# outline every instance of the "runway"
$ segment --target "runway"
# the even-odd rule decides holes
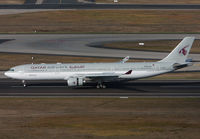
[[[82,87],[71,88],[66,86],[66,82],[62,81],[46,82],[42,81],[34,81],[28,82],[28,87],[24,88],[20,81],[7,79],[0,79],[0,97],[120,97],[124,98],[131,97],[200,97],[200,80],[192,80],[187,81],[179,80],[164,81],[148,80],[140,80],[124,83],[117,83],[107,84],[107,89],[96,89],[93,83]]]
[[[81,3],[77,3],[75,4],[32,4],[14,5],[0,5],[0,9],[200,9],[200,5],[198,4],[188,4],[190,5],[184,4],[179,5],[171,4],[95,4]]]

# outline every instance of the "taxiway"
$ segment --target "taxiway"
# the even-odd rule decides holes
[[[152,59],[162,59],[169,53],[157,52],[135,51],[125,50],[107,49],[103,48],[91,47],[94,45],[100,45],[105,42],[128,41],[136,41],[140,40],[141,42],[144,40],[167,40],[182,39],[187,36],[195,36],[196,39],[200,39],[200,36],[197,34],[35,34],[11,35],[1,34],[0,39],[12,40],[0,44],[0,52],[9,52],[26,53],[49,54],[65,55],[84,56],[107,57],[116,57],[121,58],[128,55],[133,58]],[[198,61],[200,60],[199,54],[190,54],[190,57]]]
[[[101,45],[106,42],[129,41],[136,41],[140,40],[141,42],[144,40],[168,40],[181,39],[187,36],[195,36],[196,39],[200,39],[200,36],[197,34],[35,34],[31,34],[11,35],[1,34],[0,37],[2,43],[0,43],[0,52],[4,52],[38,54],[42,54],[65,55],[72,56],[95,57],[101,57],[122,58],[126,56],[130,56],[131,58],[140,59],[150,59],[159,60],[163,58],[169,54],[163,52],[141,51],[132,51],[128,50],[110,49],[103,48],[94,46]],[[188,58],[192,58],[195,61],[200,61],[200,57],[199,54],[190,54]],[[197,62],[196,65],[192,67],[189,67],[182,70],[200,70],[200,66]]]
[[[200,5],[198,4],[179,4],[181,5],[175,4],[97,4],[79,3],[74,3],[76,4],[70,3],[72,4],[31,4],[13,5],[0,5],[0,9],[200,9]]]

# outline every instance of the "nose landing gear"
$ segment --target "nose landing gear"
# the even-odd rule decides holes
[[[23,87],[27,87],[25,80],[22,80]]]

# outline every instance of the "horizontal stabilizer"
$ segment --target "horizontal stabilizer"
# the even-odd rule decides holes
[[[189,66],[188,64],[179,64],[175,63],[173,66],[173,67],[175,70],[183,68]]]
[[[120,63],[124,63],[128,61],[129,60],[129,56],[126,56],[125,58],[120,61]]]

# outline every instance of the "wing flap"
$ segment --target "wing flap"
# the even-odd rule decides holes
[[[84,76],[87,78],[93,78],[106,77],[117,77],[121,74],[111,73],[95,73],[93,74],[88,74]]]
[[[124,73],[120,73],[110,72],[96,73],[83,74],[79,74],[73,75],[73,77],[77,77],[88,78],[92,80],[97,80],[95,79],[100,80],[98,79],[103,80],[113,80],[121,76],[122,75],[128,75],[132,73],[132,70],[130,70]]]

